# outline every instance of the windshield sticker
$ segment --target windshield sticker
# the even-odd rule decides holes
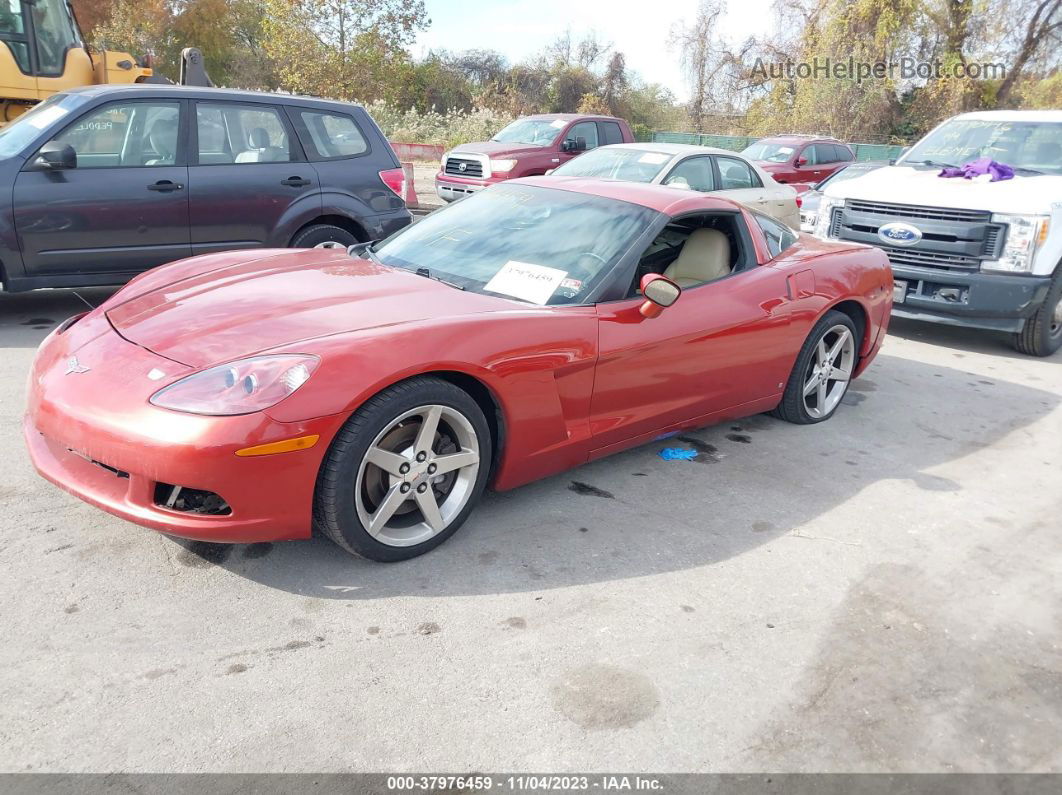
[[[654,152],[648,152],[640,157],[638,161],[640,163],[652,164],[657,165],[664,163],[668,159],[668,155]]]
[[[42,109],[35,115],[27,118],[27,123],[38,129],[42,129],[54,121],[67,115],[68,111],[64,108],[58,105],[54,105],[47,108]]]
[[[539,305],[545,305],[556,289],[565,279],[567,272],[554,268],[511,260],[500,269],[483,288],[484,290],[514,297]]]
[[[562,128],[566,125],[566,121],[562,119],[555,119],[550,126],[558,129]]]

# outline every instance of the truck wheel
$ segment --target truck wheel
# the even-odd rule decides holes
[[[1044,302],[1034,315],[1027,319],[1022,331],[1014,335],[1014,345],[1019,352],[1029,355],[1043,357],[1049,356],[1062,348],[1062,267],[1056,271]]]

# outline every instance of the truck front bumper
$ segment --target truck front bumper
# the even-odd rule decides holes
[[[1022,331],[1025,321],[1044,303],[1052,277],[999,273],[965,272],[894,266],[893,271],[896,287],[892,316],[981,329],[1014,332]]]
[[[435,179],[435,187],[437,195],[444,201],[449,202],[465,197],[508,178],[498,176],[478,179],[474,178],[459,178],[439,172]]]

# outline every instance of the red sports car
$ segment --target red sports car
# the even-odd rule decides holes
[[[818,423],[835,413],[851,379],[859,375],[880,349],[893,303],[891,270],[882,251],[856,244],[820,242],[727,200],[658,186],[576,178],[533,177],[505,182],[439,211],[380,243],[327,249],[224,252],[180,261],[140,275],[96,310],[66,321],[41,344],[30,380],[24,433],[34,464],[45,478],[105,511],[170,534],[214,542],[249,542],[307,538],[315,529],[351,552],[382,562],[412,557],[439,545],[465,521],[487,484],[501,491],[685,429],[768,411],[795,423]]]

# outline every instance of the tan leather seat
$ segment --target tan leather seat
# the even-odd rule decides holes
[[[697,229],[687,239],[678,257],[663,274],[683,288],[716,280],[730,274],[730,245],[727,237],[723,232],[712,229]]]

